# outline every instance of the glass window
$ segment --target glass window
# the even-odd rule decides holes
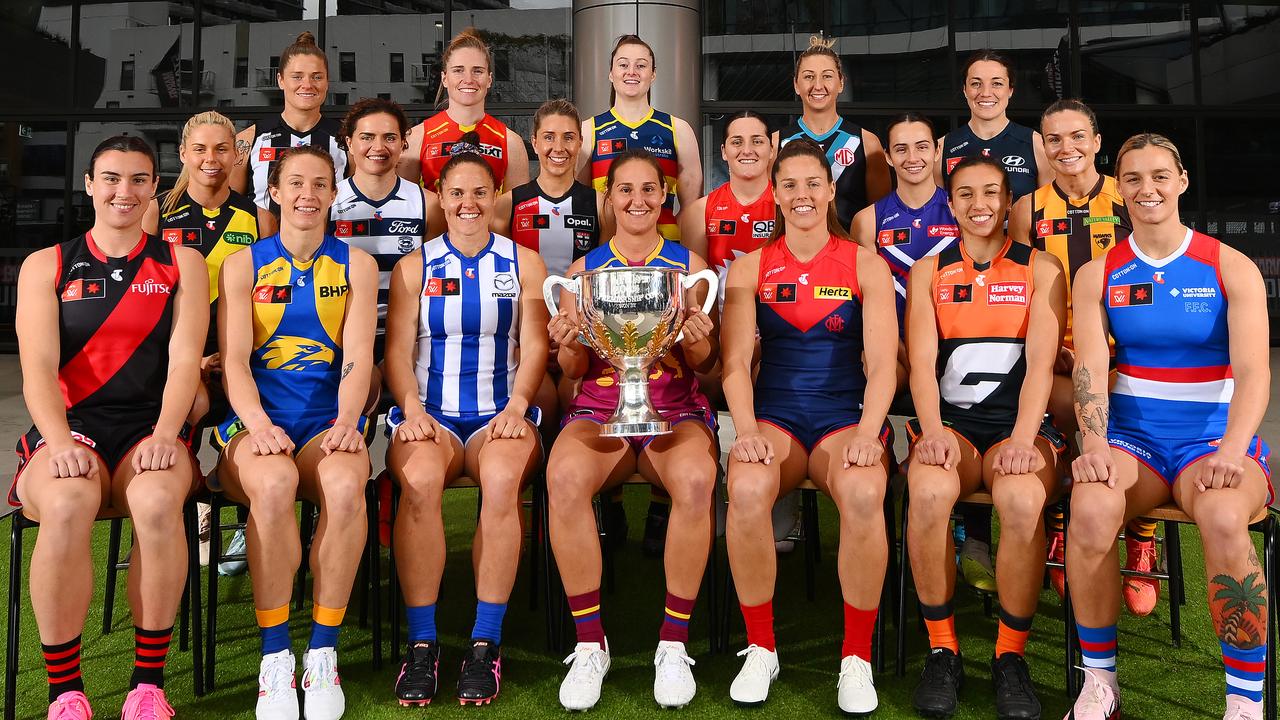
[[[390,82],[404,82],[404,53],[391,53],[389,57],[389,78]]]
[[[1084,97],[1093,103],[1162,104],[1194,102],[1194,84],[1191,69],[1190,21],[1183,11],[1187,4],[1179,2],[1109,2],[1102,0],[1080,0],[1080,62]]]
[[[20,58],[30,67],[39,68],[41,72],[13,72],[6,74],[0,96],[6,109],[14,110],[47,107],[66,107],[71,87],[70,13],[72,9],[69,3],[56,6],[47,2],[36,13],[7,6],[0,8],[0,41],[12,57]],[[87,53],[80,52],[80,71],[99,76],[105,68],[99,63],[95,64]]]
[[[119,90],[134,90],[134,83],[135,61],[131,59],[130,60],[122,61],[120,65],[120,69]]]
[[[1205,2],[1200,4],[1203,13],[1199,23],[1201,97],[1204,104],[1217,105],[1246,103],[1280,105],[1280,80],[1275,71],[1277,63],[1276,47],[1280,42],[1280,7],[1273,3],[1269,5]],[[1176,70],[1183,75],[1191,74],[1190,57]]]
[[[195,77],[190,56],[194,18],[191,10],[178,3],[123,3],[83,2],[79,5],[79,43],[89,59],[87,74],[83,60],[77,79],[76,106],[106,108],[109,101],[118,103],[121,109],[193,106],[197,102],[192,93]],[[41,8],[41,27],[53,35],[70,34],[72,18],[70,12],[58,7]]]
[[[233,88],[244,88],[248,87],[249,71],[249,61],[248,57],[240,57],[235,59],[234,79]]]
[[[356,56],[354,52],[343,52],[339,54],[339,74],[338,81],[352,83],[356,82]]]
[[[335,13],[325,18],[326,50],[332,60],[338,61],[341,56],[350,56],[354,64],[346,75],[340,66],[334,81],[344,83],[342,87],[333,89],[353,98],[389,95],[391,99],[402,104],[433,102],[440,72],[433,68],[436,58],[435,49],[447,41],[442,0],[399,0],[393,3],[376,0],[328,0],[328,12]],[[383,57],[388,57],[387,75],[365,69],[360,73],[355,72],[354,62],[367,60],[380,68]],[[367,55],[375,47],[378,55]]]
[[[1195,120],[1184,117],[1171,117],[1167,115],[1123,115],[1116,113],[1106,113],[1099,118],[1102,141],[1102,148],[1097,157],[1099,171],[1110,176],[1115,174],[1115,155],[1122,144],[1131,136],[1140,133],[1151,132],[1165,135],[1177,146],[1190,179],[1190,188],[1180,197],[1179,206],[1184,222],[1193,223],[1195,219],[1194,212],[1200,209],[1198,198],[1199,187],[1206,179],[1196,161],[1196,141]]]
[[[572,29],[571,0],[550,0],[526,3],[531,9],[494,8],[494,4],[485,0],[453,0],[452,29],[455,33],[468,26],[477,28],[488,43],[494,55],[494,82],[487,99],[487,105],[499,105],[503,103],[540,103],[551,97],[566,97],[570,95]],[[516,131],[527,137],[526,128]]]
[[[1069,17],[1067,0],[955,0],[956,44],[956,76],[953,81],[954,93],[961,94],[963,65],[975,51],[989,48],[1000,52],[1009,58],[1013,66],[1013,94],[1009,107],[1037,110],[1056,99],[1070,94],[1064,84],[1070,79],[1069,50]]]
[[[204,2],[202,20],[200,106],[275,108],[282,104],[282,94],[277,83],[280,53],[304,30],[318,35],[319,27],[313,15],[304,17],[303,3],[298,0],[254,0],[254,2]],[[308,0],[306,6],[319,5]]]

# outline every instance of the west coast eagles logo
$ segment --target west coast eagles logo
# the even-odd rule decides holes
[[[304,370],[313,368],[322,369],[332,364],[335,357],[332,349],[311,339],[295,336],[276,336],[258,350],[259,359],[265,363],[267,368],[292,371]]]

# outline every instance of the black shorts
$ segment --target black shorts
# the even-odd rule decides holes
[[[943,424],[975,449],[979,457],[984,457],[993,448],[1010,437],[1014,428],[1014,424],[998,424],[954,418],[943,420]],[[1047,415],[1043,420],[1037,434],[1048,441],[1055,454],[1061,455],[1066,450],[1066,438],[1051,422]],[[918,418],[914,418],[908,422],[906,428],[910,442],[913,446],[923,433]]]
[[[67,413],[67,418],[73,439],[97,454],[107,472],[112,475],[138,444],[153,434],[155,422],[160,414],[158,409],[152,412],[125,418],[115,413],[87,419],[80,414]],[[36,426],[32,426],[18,441],[16,448],[18,458],[17,467],[8,496],[10,505],[20,508],[21,502],[17,495],[18,479],[26,466],[46,443]],[[184,423],[177,439],[190,450],[191,428]]]

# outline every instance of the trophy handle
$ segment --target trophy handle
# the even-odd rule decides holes
[[[559,315],[558,297],[556,291],[556,287],[562,287],[575,295],[580,294],[580,281],[576,278],[567,278],[555,275],[549,275],[543,283],[543,292],[544,300],[552,317]]]
[[[704,314],[708,313],[717,300],[718,280],[717,272],[710,268],[706,268],[699,272],[684,276],[682,280],[682,287],[687,290],[701,281],[706,281],[708,286],[708,292],[701,309]],[[683,340],[683,330],[678,335],[676,340],[677,344]]]

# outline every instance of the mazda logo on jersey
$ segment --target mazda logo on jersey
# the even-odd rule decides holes
[[[1024,166],[1023,165],[1027,162],[1023,156],[1015,155],[1007,155],[1002,158],[1001,162],[1006,166],[1011,168]]]
[[[456,278],[443,278],[434,277],[427,278],[424,284],[424,296],[430,297],[451,296],[455,296],[460,294],[460,279]]]
[[[972,302],[972,284],[956,284],[954,285],[939,285],[937,289],[937,304],[964,303]]]
[[[877,242],[879,246],[891,246],[908,243],[910,242],[910,234],[908,229],[904,228],[881,229],[877,235]]]
[[[256,303],[275,304],[290,304],[292,299],[292,285],[274,286],[276,285],[263,285],[255,288],[253,295],[253,300]]]
[[[495,275],[493,280],[494,286],[497,290],[507,291],[513,289],[515,281],[512,275],[508,273],[500,273]]]
[[[596,154],[603,156],[625,152],[627,146],[624,139],[606,139],[597,141]]]
[[[1141,283],[1139,284],[1113,286],[1109,289],[1108,300],[1109,308],[1152,305],[1153,283]]]
[[[759,294],[760,300],[765,303],[794,303],[796,300],[796,283],[771,283],[760,286]]]

